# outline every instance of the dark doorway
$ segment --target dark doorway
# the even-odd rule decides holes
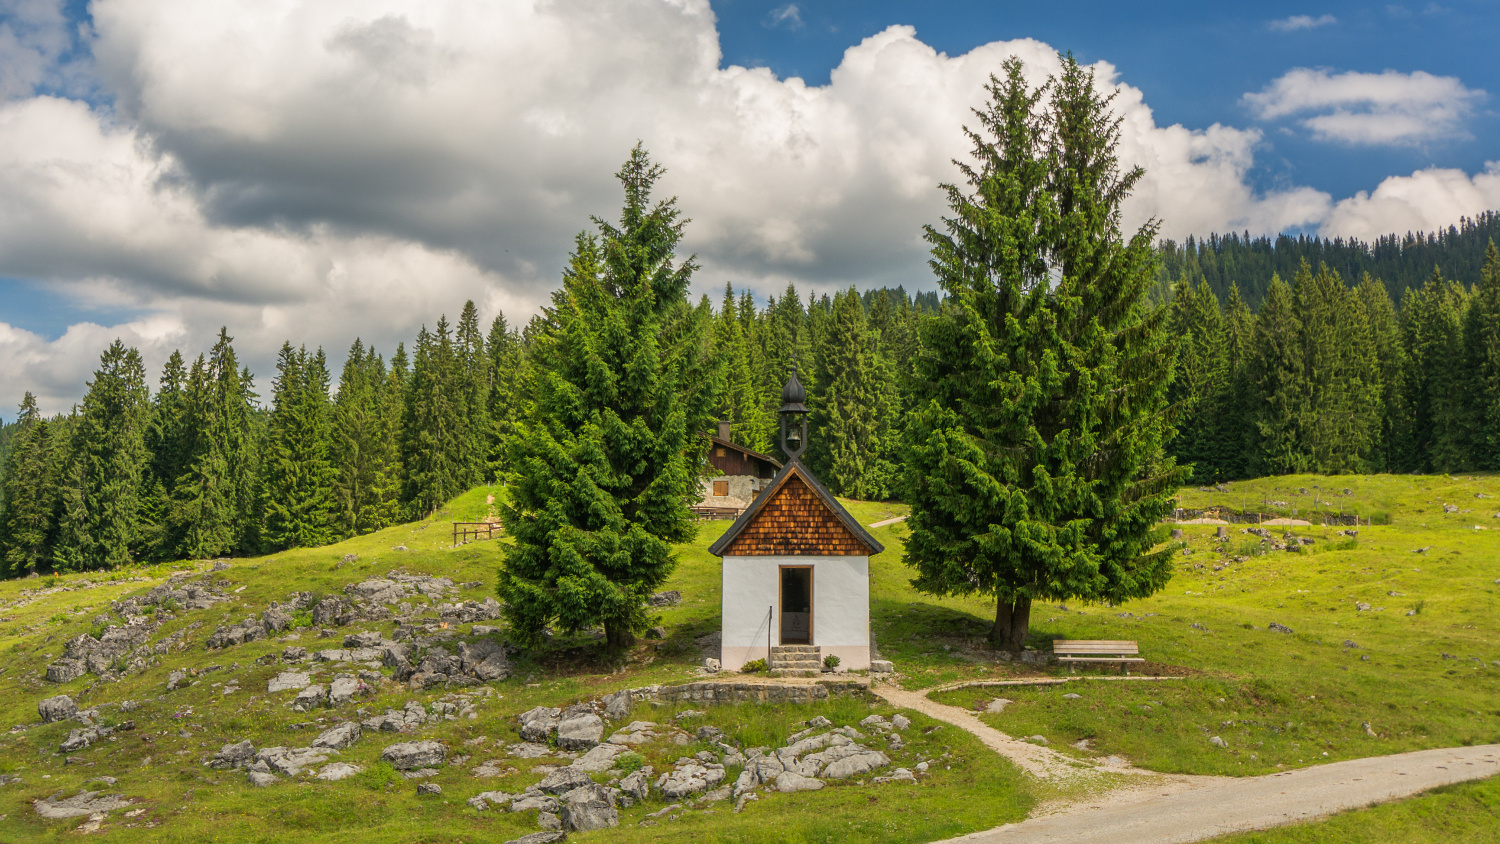
[[[810,644],[812,623],[812,567],[781,567],[781,644]]]

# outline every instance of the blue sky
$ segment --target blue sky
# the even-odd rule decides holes
[[[923,41],[944,52],[958,55],[990,41],[1034,38],[1075,54],[1082,62],[1107,61],[1118,67],[1124,80],[1143,90],[1160,124],[1264,126],[1266,145],[1250,175],[1257,187],[1305,183],[1340,197],[1375,188],[1385,176],[1436,166],[1475,171],[1500,155],[1500,2],[1360,4],[1158,2],[1145,4],[1079,0],[1070,3],[847,0],[788,3],[759,0],[715,0],[725,62],[768,67],[783,76],[801,76],[812,84],[825,84],[847,47],[893,24],[912,24]],[[1357,147],[1319,143],[1287,127],[1288,121],[1257,121],[1241,96],[1261,89],[1293,67],[1324,67],[1342,71],[1421,71],[1454,78],[1490,94],[1467,123],[1468,137],[1400,147]]]
[[[523,323],[555,288],[577,232],[620,207],[614,173],[637,140],[668,170],[660,185],[691,219],[683,245],[700,263],[693,291],[717,299],[726,283],[764,298],[793,284],[805,294],[883,285],[932,289],[922,229],[945,211],[939,183],[956,178],[952,161],[968,152],[961,129],[981,100],[984,80],[1008,57],[1022,58],[1035,85],[1057,70],[1060,50],[1094,66],[1101,91],[1115,91],[1123,160],[1147,169],[1123,216],[1130,227],[1154,218],[1172,239],[1215,231],[1296,232],[1359,238],[1452,225],[1460,216],[1500,207],[1500,63],[1494,59],[1500,0],[1429,5],[783,2],[737,0],[279,0],[273,5],[213,0],[0,0],[0,419],[31,390],[47,412],[65,411],[80,395],[101,350],[117,337],[139,348],[154,375],[174,348],[196,356],[224,325],[264,385],[282,341],[325,347],[336,366],[355,337],[387,354],[472,298],[486,321],[498,312]]]

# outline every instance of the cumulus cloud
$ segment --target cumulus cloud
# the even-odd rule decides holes
[[[1460,216],[1474,216],[1485,211],[1500,208],[1500,161],[1490,161],[1483,172],[1470,176],[1457,169],[1431,168],[1418,171],[1408,176],[1393,176],[1386,179],[1372,192],[1362,192],[1335,204],[1319,231],[1326,236],[1352,237],[1369,241],[1386,234],[1424,231],[1429,233],[1454,224]]]
[[[1337,20],[1332,14],[1324,14],[1317,17],[1313,17],[1309,15],[1295,15],[1283,19],[1273,20],[1269,25],[1272,30],[1287,32],[1291,31],[1315,29],[1319,27],[1337,24]]]
[[[1297,68],[1283,75],[1260,92],[1246,94],[1243,99],[1260,120],[1274,120],[1295,115],[1310,115],[1298,121],[1318,139],[1356,145],[1409,145],[1466,136],[1463,124],[1477,103],[1485,98],[1485,91],[1467,88],[1458,78],[1437,76],[1421,71],[1402,73],[1392,70],[1376,73],[1355,72],[1333,73],[1325,69]]]
[[[937,52],[908,27],[894,26],[850,47],[823,87],[776,77],[769,69],[722,66],[715,18],[706,0],[554,0],[544,3],[461,0],[286,0],[270,15],[263,4],[185,0],[94,0],[92,65],[111,107],[34,94],[0,107],[0,276],[25,279],[144,317],[117,325],[80,324],[55,340],[28,334],[0,307],[0,393],[0,408],[13,408],[24,388],[38,388],[54,411],[77,398],[100,350],[116,335],[139,345],[154,369],[174,346],[196,354],[224,324],[264,383],[284,338],[341,351],[357,335],[385,350],[472,297],[486,319],[500,309],[520,322],[554,289],[575,233],[620,206],[613,174],[638,139],[669,169],[661,186],[691,216],[685,248],[699,257],[699,291],[715,293],[727,282],[777,296],[788,281],[817,292],[853,284],[929,284],[922,228],[945,211],[938,183],[953,180],[983,84],[1007,56],[1021,56],[1036,84],[1060,68],[1052,46],[1029,39],[987,44],[959,56]],[[1126,209],[1127,226],[1158,218],[1167,237],[1218,229],[1266,232],[1319,225],[1334,209],[1332,196],[1304,187],[1258,194],[1246,182],[1262,134],[1253,128],[1159,126],[1142,93],[1101,61],[1095,77],[1122,117],[1121,157],[1148,170]]]

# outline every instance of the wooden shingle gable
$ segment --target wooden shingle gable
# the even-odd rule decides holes
[[[710,549],[710,553],[720,556],[868,556],[882,552],[884,547],[868,533],[798,460],[783,466],[770,485]]]

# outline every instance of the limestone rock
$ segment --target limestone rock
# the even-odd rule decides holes
[[[581,787],[592,785],[593,781],[587,774],[577,768],[569,766],[559,768],[549,773],[536,787],[545,794],[560,795]]]
[[[585,771],[594,773],[606,771],[613,766],[616,757],[627,751],[625,746],[617,744],[606,744],[598,744],[572,763],[572,767]]]
[[[622,721],[630,715],[632,707],[632,702],[629,690],[622,690],[613,694],[603,697],[606,717],[615,722]]]
[[[618,812],[609,793],[603,787],[592,783],[587,786],[576,789],[567,794],[560,813],[560,817],[564,830],[583,832],[611,828],[618,825]]]
[[[439,742],[428,740],[394,744],[385,748],[380,758],[399,770],[405,770],[441,764],[446,760],[446,747]]]
[[[604,721],[590,710],[562,713],[557,728],[557,743],[559,747],[568,750],[584,750],[596,746],[602,740],[604,729]]]
[[[70,798],[61,798],[59,792],[51,797],[33,801],[33,807],[37,814],[46,819],[55,820],[109,812],[130,805],[130,801],[117,795],[101,795],[97,792],[82,791]]]
[[[327,698],[327,690],[321,685],[313,684],[302,690],[291,704],[290,708],[297,712],[305,712],[322,706]]]
[[[232,769],[248,766],[255,757],[256,752],[252,743],[248,739],[238,743],[225,745],[214,756],[207,765],[211,768],[220,769]]]
[[[321,747],[336,750],[342,750],[352,745],[360,739],[362,734],[361,725],[355,721],[347,721],[322,732],[312,743],[312,747]]]
[[[504,844],[555,844],[566,840],[566,833],[561,831],[541,831],[504,842]]]
[[[561,711],[558,707],[536,707],[518,716],[520,723],[520,736],[525,741],[545,744],[557,730]]]
[[[788,793],[793,792],[821,790],[825,785],[822,781],[790,772],[783,772],[776,777],[775,784],[778,791]]]
[[[352,677],[340,677],[333,680],[329,689],[329,705],[338,706],[347,703],[359,691],[360,683]]]
[[[336,762],[323,767],[316,775],[316,779],[327,781],[337,781],[354,775],[362,771],[361,767],[348,763]]]
[[[311,678],[309,674],[303,672],[285,671],[268,680],[267,693],[274,693],[291,690],[301,690],[307,688],[311,683]]]
[[[416,788],[416,793],[418,796],[437,795],[442,793],[441,786],[435,783],[419,783]]]
[[[714,764],[703,765],[695,763],[686,763],[663,775],[657,785],[668,800],[675,800],[704,791],[722,782],[726,775],[723,766]]]
[[[41,700],[38,704],[38,712],[44,724],[71,719],[79,711],[75,702],[68,695],[60,695]]]
[[[559,801],[553,797],[539,792],[526,794],[512,802],[509,810],[514,813],[535,810],[556,813],[560,807]]]
[[[60,684],[71,682],[86,673],[86,666],[82,661],[71,659],[60,659],[47,666],[45,676],[48,682]]]
[[[643,802],[649,795],[652,770],[650,766],[645,766],[630,774],[620,781],[619,787],[624,793],[638,802]]]
[[[251,771],[247,774],[247,778],[251,785],[258,787],[267,787],[274,784],[279,781],[279,778],[269,772]]]

